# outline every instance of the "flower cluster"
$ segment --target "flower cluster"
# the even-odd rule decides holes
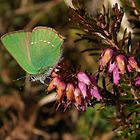
[[[96,78],[90,74],[77,70],[78,71],[70,69],[70,67],[64,62],[62,62],[58,64],[58,65],[53,71],[51,75],[52,79],[47,89],[48,93],[49,92],[55,89],[57,94],[58,107],[57,108],[62,104],[64,106],[64,110],[70,106],[70,105],[74,104],[78,110],[85,111],[87,106],[91,106],[92,105],[91,101],[93,100],[97,100],[98,101],[102,99],[101,94],[100,96],[100,91],[96,83]]]
[[[118,85],[121,78],[120,76],[126,73],[132,72],[133,71],[140,72],[140,67],[139,67],[135,58],[136,57],[131,56],[127,57],[125,54],[117,52],[116,50],[116,52],[112,49],[111,48],[107,48],[101,55],[100,60],[100,70],[106,69],[108,74],[112,76],[113,80],[113,83],[116,85]]]

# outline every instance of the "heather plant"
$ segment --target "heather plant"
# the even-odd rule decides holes
[[[118,132],[125,137],[126,136],[130,135],[135,137],[139,135],[140,130],[139,126],[140,122],[140,114],[139,110],[140,106],[140,102],[139,98],[140,94],[140,57],[138,54],[140,48],[138,40],[136,41],[134,35],[132,38],[132,33],[127,31],[127,27],[122,30],[123,34],[121,38],[119,35],[124,14],[124,9],[117,4],[113,5],[113,9],[106,10],[105,6],[103,6],[103,12],[99,13],[97,17],[88,14],[84,8],[81,1],[74,1],[69,11],[69,16],[71,24],[71,27],[80,30],[81,32],[77,34],[79,38],[75,42],[86,40],[90,43],[94,43],[91,49],[86,49],[82,52],[87,52],[91,51],[96,52],[96,50],[101,50],[98,60],[99,64],[98,71],[94,74],[89,71],[83,71],[78,68],[73,69],[72,66],[63,61],[56,67],[51,75],[52,79],[47,89],[49,92],[56,89],[57,95],[57,110],[60,106],[64,106],[64,111],[68,108],[73,105],[80,111],[85,111],[89,107],[94,107],[98,102],[102,103],[104,107],[111,106],[115,107],[116,117],[114,118],[108,118],[116,124]],[[101,47],[99,48],[98,43]]]

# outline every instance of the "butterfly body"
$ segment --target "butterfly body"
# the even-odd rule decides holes
[[[43,84],[45,84],[45,80],[51,73],[54,67],[49,67],[45,69],[42,69],[40,73],[38,74],[31,74],[29,80],[30,78],[30,81],[36,82],[34,81],[39,81]]]
[[[44,27],[40,26],[42,27],[37,27],[32,30],[32,32],[19,31],[8,33],[1,37],[2,42],[11,55],[13,56],[18,63],[26,72],[35,77],[37,77],[33,80],[41,80],[39,81],[43,83],[43,82],[47,76],[49,76],[53,68],[56,66],[60,59],[62,54],[62,46],[64,38],[60,35],[53,29],[48,27]],[[40,79],[39,77],[40,75]]]

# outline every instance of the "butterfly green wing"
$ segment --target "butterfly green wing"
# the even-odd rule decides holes
[[[40,71],[44,69],[47,70],[47,68],[54,67],[58,62],[61,56],[61,48],[63,41],[63,40],[62,36],[58,35],[58,34],[54,29],[46,27],[36,27],[32,32],[30,43],[31,60],[34,67]]]
[[[32,65],[30,53],[29,46],[29,42],[31,35],[31,33],[29,32],[19,31],[14,32],[8,33],[2,36],[1,39],[2,42],[11,55],[13,56],[18,63],[24,70],[30,74],[36,74],[37,72],[33,65]]]

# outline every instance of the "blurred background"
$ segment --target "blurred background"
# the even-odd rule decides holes
[[[110,140],[115,138],[115,134],[112,130],[116,128],[106,119],[110,116],[115,115],[114,108],[110,107],[102,109],[102,104],[97,104],[92,108],[88,108],[86,112],[78,112],[75,107],[68,109],[64,112],[60,107],[57,111],[55,105],[55,93],[47,94],[45,86],[39,83],[32,83],[25,78],[26,73],[21,69],[17,63],[5,49],[1,43],[0,46],[0,140],[69,140]],[[39,26],[46,26],[51,27],[55,29],[62,35],[66,37],[63,48],[64,48],[64,57],[71,61],[75,63],[76,67],[80,65],[82,70],[88,70],[89,72],[96,73],[98,66],[98,56],[89,55],[89,53],[79,53],[88,47],[89,49],[93,44],[89,43],[86,41],[75,43],[74,42],[77,38],[76,32],[79,32],[71,27],[68,14],[69,10],[67,4],[62,0],[0,0],[0,36],[8,32],[18,30],[26,30],[31,31],[34,27]],[[113,4],[111,1],[93,0],[84,1],[85,7],[90,14],[96,15],[102,8],[103,1],[107,7]],[[20,81],[16,79],[23,77]],[[114,3],[117,1],[113,1]]]

